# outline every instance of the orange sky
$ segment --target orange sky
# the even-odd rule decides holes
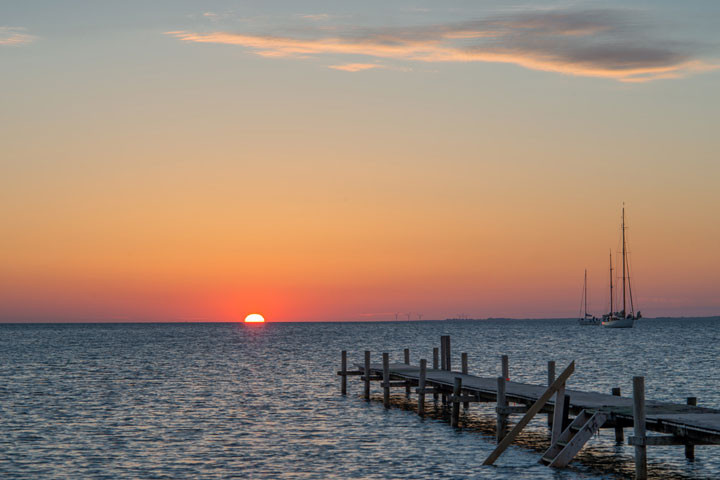
[[[434,58],[440,48],[464,52],[457,42],[486,38],[486,33],[469,33],[450,20],[441,28],[436,17],[433,29],[385,30],[379,17],[362,42],[348,36],[311,37],[304,22],[332,21],[273,10],[271,17],[299,23],[302,38],[282,37],[260,20],[221,23],[209,15],[149,11],[137,28],[119,26],[104,12],[89,12],[98,27],[78,36],[69,17],[52,27],[20,7],[5,17],[11,26],[0,30],[0,62],[9,67],[1,79],[0,240],[0,321],[236,321],[255,311],[272,321],[387,320],[408,312],[430,319],[466,315],[474,317],[572,317],[578,313],[584,268],[588,269],[592,313],[607,311],[607,253],[618,248],[621,204],[626,201],[636,302],[646,316],[720,314],[719,162],[717,71],[713,59],[667,47],[665,63],[623,68],[622,73],[588,58],[575,63],[563,52],[528,53],[516,46],[513,28],[526,28],[508,21],[501,39],[516,49],[506,60],[488,59],[485,50],[471,59]],[[612,14],[599,24],[568,33],[589,41],[613,28]],[[374,50],[383,34],[403,39],[391,55]],[[489,12],[468,12],[483,27],[498,21]],[[395,12],[395,23],[427,21]],[[445,32],[437,39],[421,37],[435,31]],[[574,12],[562,21],[580,20]]]

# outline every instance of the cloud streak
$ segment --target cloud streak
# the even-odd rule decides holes
[[[512,64],[531,69],[578,76],[607,78],[625,82],[643,82],[666,78],[678,78],[717,67],[699,58],[696,46],[667,40],[648,27],[643,27],[626,12],[614,10],[570,11],[557,10],[522,13],[471,21],[419,26],[376,28],[349,27],[338,34],[329,34],[328,30],[310,29],[292,36],[222,32],[201,33],[186,31],[165,32],[185,42],[226,44],[242,46],[261,56],[307,58],[325,55],[361,56],[368,58],[432,63],[455,62],[483,62]],[[329,67],[349,71],[357,71],[378,66],[367,61]]]
[[[0,26],[0,46],[17,46],[27,44],[33,42],[38,37],[25,33],[25,28],[19,27]]]
[[[384,68],[383,65],[367,63],[348,63],[350,64],[335,65],[331,65],[327,68],[349,72],[357,72],[372,69]]]

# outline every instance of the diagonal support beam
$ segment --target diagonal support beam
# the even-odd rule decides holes
[[[530,407],[525,415],[503,439],[483,463],[483,465],[492,465],[507,448],[530,421],[545,405],[550,399],[560,388],[564,386],[567,380],[574,371],[575,365],[573,360],[569,365],[548,388],[538,400]]]

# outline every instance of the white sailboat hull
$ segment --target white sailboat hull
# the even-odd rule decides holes
[[[634,318],[630,317],[631,318],[615,318],[602,322],[602,326],[608,328],[633,328],[634,324]]]

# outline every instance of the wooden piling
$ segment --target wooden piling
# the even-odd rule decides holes
[[[342,349],[341,356],[341,394],[346,396],[347,392],[347,351]]]
[[[644,377],[636,376],[633,379],[633,406],[634,428],[634,434],[636,442],[635,447],[635,476],[636,480],[643,480],[647,479],[646,428],[645,392],[644,383]]]
[[[506,378],[501,376],[502,377],[497,377],[497,386],[496,431],[496,440],[499,445],[504,438],[507,425],[507,421],[508,415],[500,412],[507,406],[506,393]]]
[[[433,363],[432,367],[435,371],[439,368],[439,350],[436,346],[433,349]],[[436,405],[438,401],[438,394],[434,392],[433,396],[433,400]]]
[[[551,443],[555,443],[558,439],[563,430],[563,423],[565,416],[565,383],[562,383],[555,394],[555,399],[553,409],[553,422],[551,434]]]
[[[447,357],[446,352],[446,336],[442,335],[444,336],[441,336],[440,351],[440,364],[441,370],[447,370],[447,366],[446,361]]]
[[[445,371],[449,370],[447,363],[447,353],[449,341],[449,337],[444,334],[441,338],[440,355],[441,369]],[[442,392],[441,397],[442,404],[444,407],[447,403],[447,394]]]
[[[616,425],[615,428],[615,439],[616,443],[620,444],[624,444],[624,431],[622,426]],[[612,395],[617,396],[621,396],[621,391],[620,387],[616,387],[611,390]]]
[[[459,423],[460,402],[459,399],[462,389],[462,377],[455,377],[454,379],[452,407],[451,422],[451,427],[458,427]]]
[[[389,359],[389,355],[386,351],[382,354],[383,370],[383,400],[385,408],[389,408],[390,404],[390,380]]]
[[[501,359],[502,365],[502,376],[508,381],[510,380],[509,371],[509,359],[507,355],[502,355]]]
[[[685,458],[689,460],[695,460],[695,446],[692,444],[685,444]],[[686,401],[687,405],[697,406],[697,397],[687,397]]]
[[[411,364],[410,363],[410,353],[409,348],[405,348],[404,351],[404,363],[407,365]],[[408,382],[405,387],[406,399],[410,399],[411,397],[411,387],[409,382]]]
[[[556,366],[555,361],[548,361],[548,386],[552,385],[555,379],[556,374],[555,370]],[[548,427],[552,427],[553,414],[549,412],[547,420]]]
[[[468,354],[464,352],[461,355],[462,373],[466,375],[467,375],[469,370],[468,367]],[[465,409],[469,409],[469,402],[464,402],[463,404],[463,408]]]
[[[364,353],[364,396],[365,400],[370,401],[370,360],[371,352],[366,350]]]
[[[450,335],[446,335],[446,368],[449,372],[450,371],[452,370],[451,361],[451,341]]]
[[[420,359],[420,370],[418,384],[418,415],[424,415],[425,405],[425,390],[426,386],[427,364],[427,359]]]
[[[569,414],[570,406],[570,396],[565,393],[563,401],[563,412],[562,431],[566,430],[570,424]]]

